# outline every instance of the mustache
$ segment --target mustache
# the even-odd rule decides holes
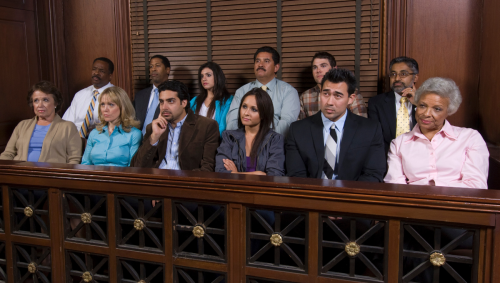
[[[100,77],[96,76],[92,76],[92,78],[95,78],[100,79]]]
[[[167,110],[161,112],[162,117],[163,116],[167,115],[168,114],[173,114],[169,111],[165,111]]]
[[[257,67],[257,70],[261,70],[266,71],[263,67],[259,67],[258,69]]]

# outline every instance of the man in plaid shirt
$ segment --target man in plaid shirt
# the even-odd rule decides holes
[[[301,94],[300,99],[300,111],[298,119],[300,120],[313,115],[319,111],[319,95],[321,90],[320,88],[322,79],[326,72],[333,68],[337,68],[335,57],[327,52],[317,52],[314,56],[311,63],[313,76],[317,84],[317,85]],[[362,96],[356,89],[356,97],[354,101],[348,108],[352,113],[367,118],[367,108]]]

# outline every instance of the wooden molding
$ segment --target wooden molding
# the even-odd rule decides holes
[[[130,98],[132,99],[133,95],[132,61],[130,31],[130,16],[129,1],[114,0],[114,7],[115,28],[116,48],[116,61],[115,76],[117,85],[123,88],[128,93]]]

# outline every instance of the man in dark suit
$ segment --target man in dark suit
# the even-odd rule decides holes
[[[158,86],[159,92],[160,116],[146,127],[146,133],[143,140],[143,143],[131,161],[131,166],[139,167],[181,170],[208,171],[214,172],[216,151],[219,145],[219,133],[217,121],[201,116],[197,115],[190,109],[188,89],[184,84],[178,81],[173,80],[163,83]]]
[[[153,85],[136,93],[133,103],[136,113],[136,117],[140,122],[140,129],[143,133],[143,136],[146,132],[146,126],[159,116],[159,104],[158,99],[159,95],[157,87],[168,79],[171,68],[170,67],[170,63],[167,57],[160,55],[154,55],[150,61],[150,77]]]
[[[388,152],[391,141],[399,135],[410,131],[416,125],[415,114],[415,108],[413,99],[416,91],[415,84],[418,79],[418,64],[414,59],[406,57],[398,57],[390,61],[389,72],[391,91],[373,97],[369,100],[368,107],[368,118],[379,122],[382,127],[386,155]]]
[[[386,167],[386,158],[384,153],[382,132],[379,123],[356,115],[347,110],[348,105],[355,99],[356,80],[353,74],[348,69],[333,69],[326,73],[322,80],[322,89],[320,95],[320,111],[316,114],[305,119],[292,123],[286,143],[286,167],[288,176],[300,177],[363,181],[382,182]]]

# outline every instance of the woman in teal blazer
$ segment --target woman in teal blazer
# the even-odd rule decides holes
[[[233,98],[226,89],[226,79],[222,70],[218,64],[213,62],[208,62],[202,65],[201,65],[198,71],[199,87],[201,91],[201,94],[193,98],[190,102],[191,108],[196,114],[216,120],[219,126],[220,136],[226,128],[226,116]]]

